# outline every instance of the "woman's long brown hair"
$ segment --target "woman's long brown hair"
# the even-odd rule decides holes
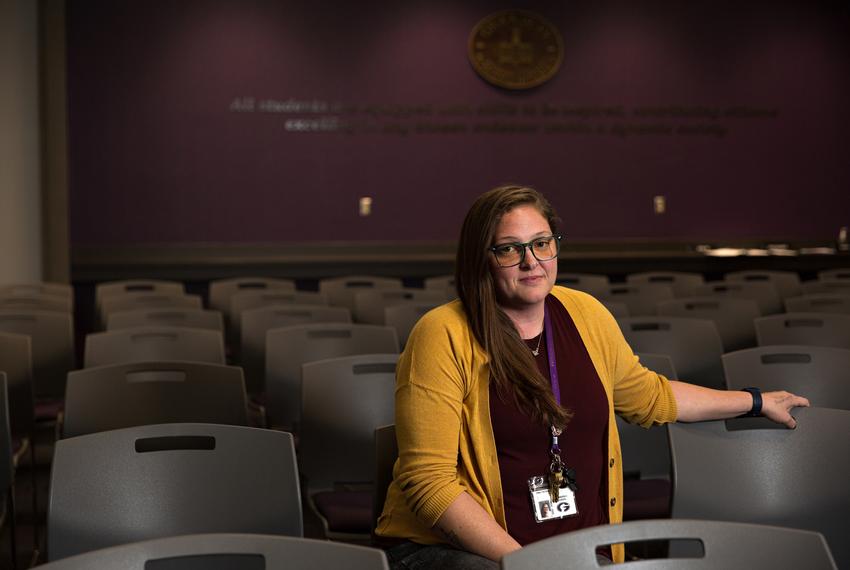
[[[546,219],[553,233],[557,232],[557,215],[547,200],[537,191],[529,187],[510,185],[496,188],[481,195],[470,208],[463,223],[457,251],[455,274],[457,290],[475,337],[488,354],[491,378],[496,384],[498,394],[503,400],[514,399],[521,410],[534,418],[563,428],[572,416],[570,411],[558,405],[554,398],[549,381],[541,374],[531,353],[508,315],[498,306],[493,278],[490,272],[490,250],[498,223],[507,212],[520,205],[533,205]]]

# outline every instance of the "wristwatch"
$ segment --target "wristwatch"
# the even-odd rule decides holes
[[[741,390],[751,394],[753,399],[752,407],[750,411],[740,416],[741,417],[756,417],[761,416],[762,407],[763,401],[761,391],[758,387],[748,387]]]

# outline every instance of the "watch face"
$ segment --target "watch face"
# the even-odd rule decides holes
[[[478,74],[491,84],[510,89],[528,89],[546,82],[556,74],[563,58],[563,42],[560,34],[555,26],[538,14],[521,10],[505,10],[487,16],[477,24],[470,34],[468,52],[471,64]]]

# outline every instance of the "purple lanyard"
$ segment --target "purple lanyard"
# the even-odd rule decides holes
[[[546,337],[546,346],[549,365],[550,381],[554,397],[558,405],[561,405],[561,400],[558,373],[554,345],[554,338],[548,306],[544,305],[544,329]],[[563,430],[553,425],[550,429],[551,433],[550,454],[553,460],[552,466],[550,466],[550,471],[560,470],[562,463],[560,455],[559,437]]]
[[[551,321],[549,313],[548,306],[544,305],[544,327],[546,338],[546,346],[549,365],[550,380],[553,393],[556,402],[560,405],[561,401],[557,367]]]

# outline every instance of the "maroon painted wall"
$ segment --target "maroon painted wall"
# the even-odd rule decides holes
[[[505,4],[481,1],[306,3],[267,0],[151,2],[147,0],[67,0],[72,244],[77,245],[218,242],[283,242],[317,240],[455,240],[464,211],[477,193],[510,180],[537,186],[550,197],[564,220],[564,234],[577,239],[702,239],[732,237],[829,238],[850,221],[848,129],[850,90],[847,8],[836,13],[814,4],[683,2],[655,3],[652,9],[633,2],[521,2],[512,7],[536,10],[558,26],[565,41],[564,61],[557,77],[535,90],[514,94],[488,85],[475,74],[466,57],[468,34],[477,21]],[[373,197],[373,216],[361,219],[356,211],[359,196]],[[496,124],[537,128],[530,134],[486,132]],[[479,113],[495,103],[517,111],[516,117]],[[652,214],[652,196],[667,196],[668,214]],[[466,130],[452,133],[416,132],[440,126]],[[305,125],[315,129],[336,125],[336,132],[296,132]],[[740,106],[769,115],[740,117]],[[261,100],[278,101],[278,108],[259,110]],[[317,112],[303,108],[303,102],[318,102]],[[447,114],[458,105],[470,114]]]

